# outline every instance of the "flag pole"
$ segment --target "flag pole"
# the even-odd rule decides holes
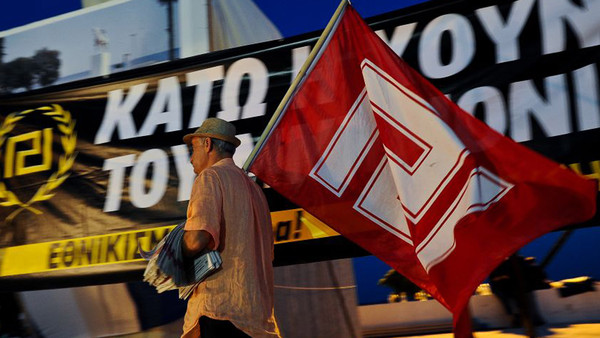
[[[295,78],[277,108],[251,153],[243,166],[243,168],[247,173],[249,168],[252,164],[257,154],[267,139],[271,131],[277,123],[283,111],[287,106],[290,100],[290,99],[319,53],[345,8],[350,2],[349,0],[341,0],[341,1],[329,22],[321,35]]]

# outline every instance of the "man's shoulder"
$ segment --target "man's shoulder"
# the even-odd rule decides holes
[[[232,161],[221,161],[214,165],[203,170],[200,174],[222,181],[237,181],[237,182],[249,180],[252,181],[244,171],[240,168]]]
[[[233,173],[241,175],[246,176],[242,169],[241,169],[231,160],[223,160],[219,162],[208,168],[204,170],[209,172],[206,174],[213,175],[223,175],[227,173]]]
[[[217,178],[221,175],[220,170],[217,169],[219,168],[212,167],[208,167],[203,170],[198,174],[198,178],[203,179],[213,179]]]

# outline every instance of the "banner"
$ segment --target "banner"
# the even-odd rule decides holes
[[[175,224],[184,218],[194,176],[182,136],[198,127],[205,118],[215,116],[231,121],[236,125],[242,143],[234,159],[240,166],[250,152],[318,36],[317,33],[228,50],[83,81],[0,97],[0,179],[0,247],[9,247],[144,230]],[[594,146],[600,143],[600,113],[598,75],[600,55],[600,2],[558,0],[523,0],[519,1],[444,2],[434,1],[367,20],[373,28],[393,50],[461,107],[501,133],[585,175],[600,178],[600,155]],[[272,210],[277,211],[281,201],[270,199]]]
[[[0,278],[4,277],[40,273],[65,272],[61,270],[95,267],[105,265],[140,262],[144,261],[140,254],[139,248],[148,251],[155,247],[176,225],[167,226],[95,236],[73,238],[57,241],[29,244],[0,248]],[[291,209],[271,213],[275,244],[287,243],[336,236],[340,235],[307,212],[301,209]]]

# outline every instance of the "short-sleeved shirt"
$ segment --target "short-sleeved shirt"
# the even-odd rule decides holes
[[[252,337],[278,337],[279,333],[273,311],[273,236],[270,215],[266,199],[258,185],[236,166],[231,158],[226,158],[201,172],[195,180],[188,207],[185,230],[204,230],[212,235],[213,241],[208,245],[214,245],[211,249],[218,249],[223,261],[221,270],[210,276],[198,286],[190,298],[185,316],[183,337],[199,336],[199,317],[204,316],[219,320],[229,320],[237,327]]]

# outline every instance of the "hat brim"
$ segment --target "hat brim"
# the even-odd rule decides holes
[[[227,135],[208,133],[190,133],[192,134],[188,134],[183,137],[183,142],[189,145],[194,137],[206,137],[218,139],[232,144],[237,148],[241,143],[241,141],[236,137],[227,136]]]

